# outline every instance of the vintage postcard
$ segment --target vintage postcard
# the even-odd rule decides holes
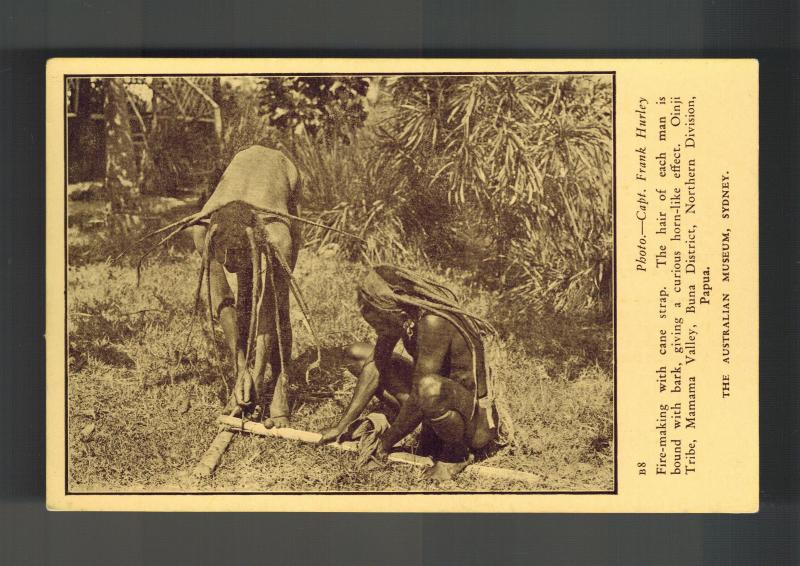
[[[754,512],[758,510],[758,62],[753,60],[54,59],[47,66],[47,503],[52,510],[559,512]]]

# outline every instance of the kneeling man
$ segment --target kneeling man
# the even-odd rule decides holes
[[[385,460],[392,447],[422,424],[424,432],[432,432],[439,440],[434,466],[426,473],[433,479],[450,479],[470,463],[473,450],[483,448],[497,436],[496,413],[489,391],[489,374],[484,348],[483,336],[494,331],[489,323],[463,310],[449,289],[402,268],[382,265],[371,271],[358,287],[358,300],[363,317],[376,331],[378,336],[374,349],[364,343],[350,347],[350,355],[359,360],[360,375],[351,402],[337,425],[322,432],[322,442],[332,442],[358,417],[374,394],[388,406],[391,414],[391,427],[381,436],[376,455],[379,460]],[[401,340],[412,361],[392,353]]]

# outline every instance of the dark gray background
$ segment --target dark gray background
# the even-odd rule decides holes
[[[123,2],[7,0],[0,5],[0,249],[2,313],[0,317],[0,564],[172,564],[266,562],[277,564],[572,564],[576,563],[687,564],[800,564],[798,493],[800,430],[797,359],[793,352],[798,343],[797,275],[798,253],[798,55],[800,11],[797,2],[706,2],[504,1],[386,2],[311,0],[262,1],[152,0]],[[44,511],[44,69],[48,56],[224,56],[693,57],[756,57],[760,59],[761,371],[761,513],[743,516],[639,516],[275,515],[57,514]]]

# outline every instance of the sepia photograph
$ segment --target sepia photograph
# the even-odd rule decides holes
[[[538,73],[139,75],[64,76],[66,269],[65,486],[66,494],[126,494],[617,493],[617,464],[615,333],[615,73],[549,72]]]

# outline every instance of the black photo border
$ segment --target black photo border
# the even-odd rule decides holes
[[[458,490],[436,491],[228,491],[72,491],[70,487],[69,460],[69,373],[68,272],[69,266],[68,233],[68,200],[66,196],[68,177],[68,136],[67,99],[63,96],[64,144],[64,259],[64,372],[64,496],[223,496],[287,496],[320,495],[330,496],[377,495],[530,495],[618,495],[618,455],[619,439],[617,386],[618,382],[617,337],[617,174],[616,170],[617,148],[616,124],[617,118],[616,71],[598,71],[437,72],[399,73],[382,72],[366,73],[299,73],[295,75],[284,73],[134,73],[65,74],[62,78],[65,93],[68,79],[91,78],[145,77],[273,77],[296,76],[308,77],[345,76],[463,76],[606,75],[611,77],[612,97],[611,106],[612,128],[611,192],[612,204],[612,282],[613,304],[612,313],[613,339],[612,370],[613,380],[613,486],[612,490],[542,491],[478,491]],[[181,59],[175,59],[174,64],[179,67]]]

